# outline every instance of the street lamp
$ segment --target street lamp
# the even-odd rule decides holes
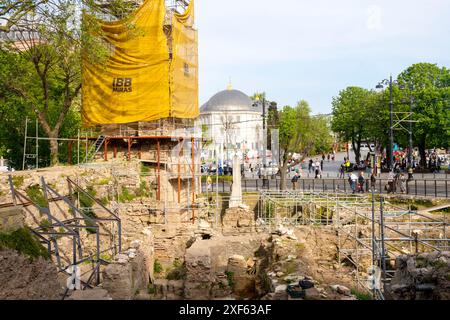
[[[266,156],[267,148],[267,142],[266,121],[266,101],[264,95],[262,98],[262,107],[263,111],[262,115],[263,121],[263,158],[262,162],[263,166],[263,188],[267,188],[268,190],[267,168],[267,154]],[[255,99],[257,104],[260,100],[258,96]]]
[[[391,172],[394,168],[393,153],[394,138],[393,133],[393,85],[398,85],[400,89],[403,89],[403,86],[399,84],[397,80],[393,80],[391,75],[389,79],[385,79],[378,83],[378,84],[375,89],[382,89],[386,86],[389,86],[390,94],[390,99],[389,103],[390,115],[389,137],[390,142],[389,151],[389,160],[388,167]]]

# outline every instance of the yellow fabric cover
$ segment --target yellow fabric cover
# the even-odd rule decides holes
[[[189,5],[184,14],[174,14],[172,24],[172,50],[171,77],[172,109],[171,116],[178,118],[196,118],[199,114],[198,87],[198,51],[197,32],[194,28],[194,0],[191,0]]]
[[[166,37],[163,30],[165,11],[164,0],[146,0],[141,7],[127,18],[121,21],[109,22],[101,21],[101,28],[105,36],[105,40],[111,44],[113,52],[104,67],[92,65],[85,61],[83,67],[83,85],[82,118],[85,125],[90,126],[104,124],[118,124],[142,121],[151,121],[170,116],[169,83],[169,56]],[[129,26],[135,26],[135,30]]]

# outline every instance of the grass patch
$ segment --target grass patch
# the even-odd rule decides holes
[[[34,184],[26,188],[25,192],[30,199],[39,206],[42,207],[48,207],[48,202],[45,197],[42,190],[38,184]]]
[[[154,273],[159,274],[163,271],[163,268],[160,262],[156,259],[155,258],[154,265]]]
[[[288,261],[290,262],[286,262],[283,267],[283,273],[287,275],[291,274],[297,271],[297,263],[293,261]]]
[[[235,283],[234,276],[234,272],[228,271],[225,272],[225,273],[227,277],[228,284],[230,288],[234,288]]]
[[[118,198],[119,202],[122,203],[129,202],[133,200],[136,196],[132,193],[131,192],[128,188],[124,187],[122,187],[122,191]]]
[[[51,225],[51,223],[47,218],[46,220],[45,218],[40,221],[39,225],[42,229],[42,230],[46,232],[50,229]]]
[[[155,294],[156,292],[156,288],[153,284],[149,283],[147,287],[147,290],[148,294]]]
[[[352,289],[351,290],[351,294],[353,294],[359,300],[373,300],[373,298],[371,294],[367,293],[360,292],[356,290]]]
[[[141,168],[140,172],[141,170],[141,174],[149,174],[151,170],[151,167],[143,163],[141,163],[140,170]]]
[[[95,201],[89,197],[89,196],[82,192],[77,192],[76,195],[78,197],[79,201],[80,208],[81,208],[83,213],[90,218],[94,219],[98,218],[94,211],[92,207],[95,203]],[[85,222],[87,226],[92,228],[87,228],[86,231],[92,234],[96,232],[95,223],[93,223],[87,219],[85,219]],[[93,197],[97,194],[92,186],[89,186],[86,188],[88,193]]]
[[[150,191],[146,182],[144,180],[140,182],[139,188],[135,190],[135,195],[138,197],[150,197],[151,195]]]
[[[108,196],[104,197],[100,199],[100,203],[105,206],[107,206],[110,202],[109,198],[107,197]]]
[[[19,188],[23,186],[24,182],[24,176],[14,176],[13,178],[12,176],[12,181],[15,188]]]
[[[26,227],[15,230],[10,233],[0,233],[0,249],[7,248],[15,250],[22,254],[27,256],[32,259],[36,258],[41,257],[49,260],[50,256],[47,250],[38,240],[32,233],[30,229]]]
[[[104,179],[100,179],[97,184],[100,185],[108,185],[110,181],[110,179],[108,178],[102,178]]]

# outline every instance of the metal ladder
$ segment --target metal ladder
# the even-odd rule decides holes
[[[90,148],[86,156],[85,162],[87,163],[93,160],[94,157],[97,152],[99,151],[103,144],[106,138],[106,137],[102,135],[101,134]]]

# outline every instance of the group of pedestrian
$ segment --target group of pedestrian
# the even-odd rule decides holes
[[[396,193],[399,188],[402,194],[405,194],[407,191],[406,184],[407,180],[406,177],[402,171],[401,173],[398,169],[397,171],[393,171],[389,172],[388,181],[387,185],[385,186],[385,190],[389,193]]]
[[[366,179],[362,170],[357,177],[355,173],[349,173],[348,177],[348,181],[351,188],[353,194],[357,192],[360,193],[365,193],[365,189]],[[370,177],[370,189],[366,191],[372,190],[370,191],[376,191],[376,175],[373,171]]]
[[[308,168],[308,172],[310,173],[314,173],[315,175],[315,179],[321,179],[323,170],[324,159],[323,158],[320,162],[318,158],[316,158],[314,162],[313,159],[310,159],[309,161]],[[325,157],[324,154],[323,157]]]

